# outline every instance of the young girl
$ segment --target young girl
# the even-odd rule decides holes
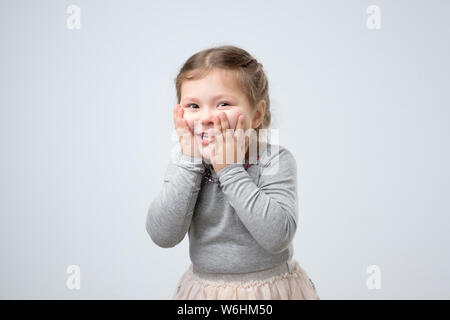
[[[189,233],[190,256],[192,263],[183,274],[174,293],[173,299],[320,299],[313,283],[304,270],[293,257],[293,240],[297,227],[298,215],[296,162],[291,152],[282,146],[267,142],[261,142],[260,130],[269,128],[271,118],[268,81],[260,63],[245,50],[232,46],[222,46],[200,51],[190,57],[182,67],[176,79],[177,103],[174,110],[175,127],[179,136],[179,151],[167,167],[162,190],[153,200],[147,213],[146,228],[152,240],[163,248],[175,247]],[[256,132],[243,138],[242,132]]]

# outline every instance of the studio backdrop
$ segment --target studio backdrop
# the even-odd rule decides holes
[[[294,256],[313,280],[322,299],[450,299],[450,203],[449,174],[450,64],[449,21],[450,1],[175,1],[47,1],[1,0],[0,11],[0,299],[170,299],[183,272],[190,263],[188,236],[174,248],[160,248],[151,240],[145,226],[148,207],[161,188],[171,152],[178,142],[174,137],[173,108],[177,102],[174,80],[186,58],[205,48],[232,44],[246,50],[261,62],[269,80],[273,129],[279,131],[279,143],[293,152],[298,166],[299,221],[294,241]]]

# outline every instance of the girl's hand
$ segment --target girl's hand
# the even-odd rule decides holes
[[[212,141],[211,150],[211,163],[214,169],[217,173],[228,165],[235,163],[244,163],[246,152],[248,148],[248,137],[245,136],[244,120],[245,116],[239,114],[235,129],[230,128],[230,124],[225,112],[221,112],[219,116],[214,118],[214,128],[217,134]]]
[[[201,158],[200,149],[196,146],[194,134],[193,134],[188,125],[187,120],[183,119],[184,110],[180,104],[177,104],[174,109],[174,114],[173,112],[175,128],[177,133],[179,137],[179,141],[181,148],[183,154],[190,157]]]

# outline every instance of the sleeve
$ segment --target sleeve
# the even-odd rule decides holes
[[[162,189],[152,201],[147,213],[146,224],[146,229],[153,242],[159,246],[165,248],[173,247],[182,241],[189,228],[198,194],[201,188],[201,181],[202,175],[205,169],[200,159],[186,156],[179,151],[175,160],[171,160],[166,170]]]
[[[261,165],[261,173],[260,180],[257,186],[242,164],[232,164],[219,171],[217,175],[222,186],[222,190],[231,206],[235,209],[237,215],[253,237],[264,249],[271,253],[278,253],[286,249],[294,237],[297,226],[298,209],[297,190],[297,168],[295,159],[289,150],[281,147],[277,153],[269,157],[269,161]]]

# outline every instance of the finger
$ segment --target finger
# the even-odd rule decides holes
[[[240,136],[245,132],[244,123],[244,115],[239,115],[237,121],[234,135],[235,137]]]
[[[182,119],[184,119],[183,115],[184,117],[184,109],[180,107],[179,109],[178,116]],[[184,124],[184,121],[183,122]]]
[[[245,153],[245,144],[242,140],[244,136],[243,131],[243,115],[238,115],[238,116],[233,136],[234,137],[235,153],[235,162],[241,163],[243,157]]]
[[[221,112],[220,115],[220,120],[222,128],[223,133],[226,133],[226,130],[230,128],[229,122],[227,117],[226,114],[227,113]]]
[[[192,135],[192,132],[190,128],[187,120],[185,119],[184,118],[184,110],[181,106],[178,113],[179,121],[180,121],[180,125],[187,133],[191,133]]]
[[[225,112],[222,112],[221,115],[222,115],[222,119],[221,121],[222,125],[222,129],[225,135],[225,137],[226,141],[230,141],[233,139],[234,131],[231,127],[228,117]],[[234,150],[230,150],[231,153]]]
[[[244,115],[239,115],[237,120],[235,129],[234,136],[236,140],[240,141],[244,135],[245,130],[244,127]]]
[[[214,119],[214,131],[215,136],[213,142],[213,147],[215,154],[219,152],[219,155],[215,157],[215,162],[217,162],[221,164],[223,163],[223,160],[217,158],[223,153],[222,149],[224,144],[223,143],[223,139],[221,123],[219,117],[215,116]]]
[[[183,119],[184,113],[184,108],[179,104],[178,103],[176,109],[174,113],[175,113],[176,118],[181,119]]]
[[[177,104],[175,108],[174,115],[175,119],[176,129],[179,135],[184,136],[188,136],[190,131],[189,128],[187,120],[183,119],[184,113],[184,109],[182,108],[180,104]]]
[[[173,114],[173,119],[176,127],[178,127],[178,118],[179,104],[178,104],[174,107]]]
[[[183,117],[183,108],[180,107],[182,106],[178,106],[175,112],[175,116],[176,122],[178,127],[182,127],[184,126]]]
[[[239,115],[237,121],[235,130],[239,129],[243,129],[244,131],[244,117],[246,116],[242,115]]]
[[[173,115],[174,119],[177,117],[177,113],[179,109],[179,106],[181,105],[177,104],[176,104],[173,111]]]
[[[217,136],[217,138],[221,138],[222,133],[222,129],[220,120],[216,115],[214,118],[214,127],[215,131],[213,136],[215,141]]]

